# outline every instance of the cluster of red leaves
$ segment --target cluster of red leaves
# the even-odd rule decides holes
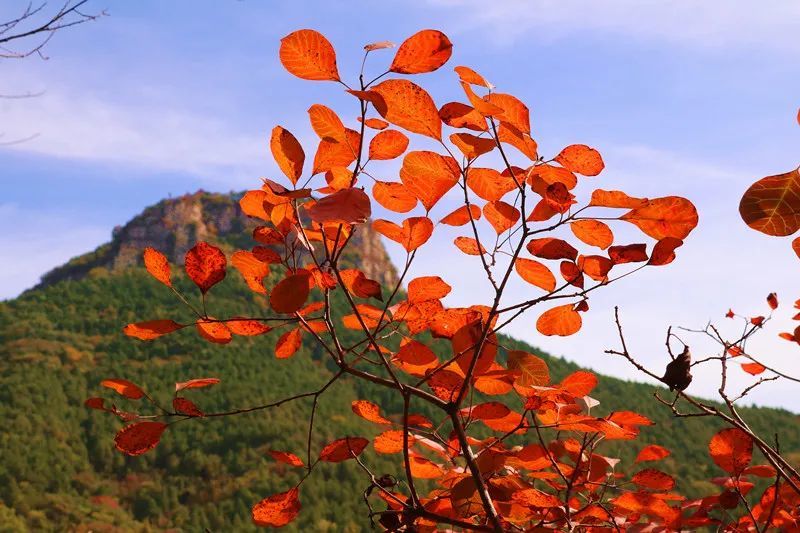
[[[360,110],[357,129],[349,129],[333,109],[316,103],[308,110],[311,127],[320,138],[309,171],[303,146],[291,132],[279,126],[272,131],[269,148],[291,188],[270,179],[241,197],[240,208],[260,224],[252,233],[257,246],[230,254],[201,241],[185,255],[185,272],[201,292],[202,309],[197,309],[172,285],[170,262],[158,250],[145,250],[145,268],[195,311],[197,333],[210,342],[226,344],[236,335],[252,336],[283,329],[274,350],[277,358],[290,358],[305,338],[320,344],[340,370],[330,383],[344,374],[393,389],[405,400],[402,414],[385,414],[370,400],[353,401],[354,414],[380,427],[371,442],[377,454],[401,454],[404,474],[376,477],[360,457],[371,441],[365,437],[344,437],[324,445],[313,461],[310,445],[305,461],[290,451],[270,451],[274,460],[311,472],[319,462],[357,461],[371,480],[366,496],[380,499],[386,509],[371,513],[386,530],[433,531],[441,524],[473,530],[580,527],[626,529],[644,521],[669,529],[722,523],[712,512],[735,504],[722,495],[691,502],[674,492],[675,479],[651,467],[628,475],[616,469],[618,460],[597,453],[602,441],[634,439],[650,420],[634,412],[616,412],[603,417],[590,414],[597,402],[589,396],[598,379],[581,370],[554,384],[545,363],[534,354],[505,347],[497,333],[515,317],[545,301],[564,301],[539,314],[535,326],[542,335],[571,335],[580,330],[590,292],[644,267],[669,264],[699,219],[692,203],[682,197],[639,198],[620,191],[596,189],[582,208],[577,195],[578,182],[598,175],[605,167],[599,151],[582,144],[569,145],[551,159],[540,157],[531,133],[529,107],[512,95],[496,92],[493,85],[469,67],[454,67],[466,100],[437,106],[424,88],[404,78],[381,79],[388,74],[417,74],[435,71],[451,58],[452,44],[442,32],[425,29],[401,43],[387,72],[353,90],[341,80],[333,46],[314,30],[299,30],[281,40],[280,59],[287,71],[302,79],[342,83]],[[385,288],[356,268],[339,268],[339,260],[358,228],[372,218],[374,202],[399,218],[373,220],[372,228],[407,251],[404,280],[417,250],[429,241],[437,225],[465,228],[453,245],[463,253],[478,258],[498,296],[492,304],[453,308],[442,302],[452,289],[439,275],[411,278],[404,294],[399,285]],[[168,426],[164,419],[231,415],[313,395],[313,410],[324,388],[269,405],[225,413],[204,414],[192,401],[175,396],[172,409],[147,417],[106,409],[102,399],[93,398],[86,405],[113,412],[131,423],[116,436],[117,448],[133,456],[153,449]],[[254,293],[264,296],[270,316],[215,319],[206,312],[206,293],[226,276],[228,259]],[[722,484],[726,491],[745,491],[746,476],[767,474],[765,467],[749,467],[750,458],[740,436],[722,432],[712,441],[711,456],[731,477]],[[300,484],[253,506],[253,521],[258,525],[279,527],[292,521],[301,509]],[[125,334],[148,341],[188,326],[165,318],[127,325]],[[616,244],[610,221],[630,223],[655,242]],[[531,286],[531,293],[503,308],[499,303],[512,272]],[[402,157],[398,181],[378,180],[373,166]],[[151,398],[135,385],[120,379],[102,383],[130,399]],[[429,137],[443,151],[409,150],[408,133]],[[408,410],[414,400],[438,407],[443,419],[433,420]],[[670,452],[653,444],[641,450],[636,462],[662,460]],[[441,358],[418,335],[428,334],[451,348],[448,357]],[[330,295],[339,293],[350,305],[346,316],[333,316]],[[345,329],[364,334],[361,342],[345,347],[338,336]],[[433,217],[444,197],[458,198],[459,208]],[[777,488],[750,519],[761,521],[770,502],[783,495]],[[499,170],[476,164],[490,153],[504,162]],[[177,384],[176,391],[215,383],[209,379]],[[392,47],[388,42],[365,46],[366,54]],[[573,238],[551,234],[567,225]],[[510,439],[531,438],[528,445],[509,445]],[[512,259],[495,280],[503,255]],[[280,280],[269,288],[264,282],[271,273]],[[455,131],[443,138],[444,126]]]

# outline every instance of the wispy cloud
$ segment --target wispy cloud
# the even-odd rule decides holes
[[[753,47],[792,52],[800,51],[800,41],[796,38],[800,20],[800,3],[775,0],[752,2],[737,0],[676,1],[608,0],[600,2],[589,0],[500,0],[493,2],[478,0],[426,0],[429,4],[444,8],[459,21],[462,30],[475,32],[502,45],[512,44],[522,37],[551,40],[583,32],[595,32],[625,36],[646,41],[659,40],[683,46],[715,48],[728,47]]]
[[[165,98],[150,94],[137,101],[87,93],[85,89],[62,84],[45,84],[32,81],[29,87],[48,86],[41,96],[24,100],[0,101],[3,131],[21,137],[37,134],[34,139],[5,148],[44,156],[102,163],[116,163],[153,170],[193,174],[204,180],[232,186],[250,183],[264,170],[267,133],[245,132],[220,117],[202,115],[197,107],[184,109],[168,106]]]

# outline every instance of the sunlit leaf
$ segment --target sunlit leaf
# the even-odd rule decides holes
[[[293,32],[281,39],[279,54],[282,65],[292,74],[302,79],[320,81],[339,81],[339,77],[334,49],[330,42],[319,32],[308,29]]]

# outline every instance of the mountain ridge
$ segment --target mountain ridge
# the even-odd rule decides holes
[[[182,265],[185,253],[199,240],[217,240],[232,247],[247,248],[252,244],[248,233],[257,225],[240,211],[238,200],[243,193],[224,194],[199,191],[163,200],[146,208],[124,225],[115,227],[112,233],[112,239],[92,251],[78,256],[44,274],[39,283],[29,290],[39,289],[66,280],[78,280],[84,278],[96,267],[114,271],[141,264],[142,250],[146,247],[153,247],[164,253],[171,262]],[[367,277],[386,285],[397,282],[397,272],[382,244],[379,236],[368,223],[358,228],[349,245],[350,253],[359,257],[359,267]]]

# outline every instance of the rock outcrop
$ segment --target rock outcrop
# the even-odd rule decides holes
[[[113,271],[140,264],[143,248],[150,246],[160,250],[175,264],[182,264],[184,255],[196,242],[202,240],[219,243],[235,248],[248,248],[256,244],[251,237],[252,230],[257,224],[242,213],[238,204],[239,194],[221,194],[200,191],[175,198],[167,199],[149,207],[126,224],[113,230],[111,241],[91,252],[75,258],[45,274],[37,287],[47,286],[65,280],[81,279],[97,268]],[[349,246],[352,254],[351,260],[370,278],[385,284],[396,283],[397,273],[387,254],[379,235],[366,223],[360,226]]]

